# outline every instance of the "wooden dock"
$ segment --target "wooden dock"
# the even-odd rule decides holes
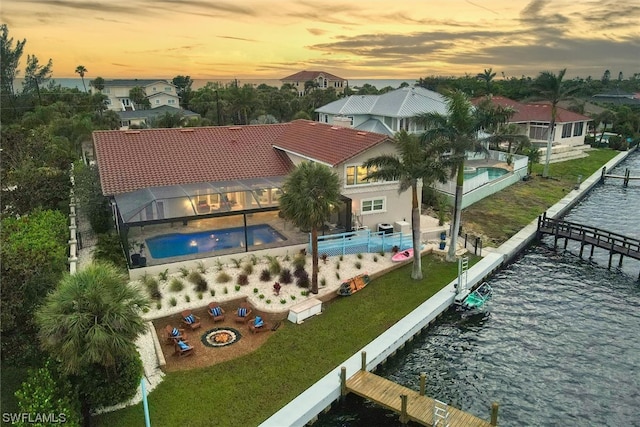
[[[622,180],[623,187],[628,187],[629,182],[633,180],[640,180],[640,176],[631,176],[631,172],[629,169],[625,169],[624,175],[615,175],[606,173],[606,167],[603,167],[601,174],[601,181],[605,181],[605,178],[618,179]]]
[[[638,260],[640,260],[640,239],[628,237],[621,234],[598,228],[558,219],[548,218],[546,213],[538,217],[538,222],[537,231],[539,235],[545,234],[554,236],[554,248],[556,248],[560,238],[564,238],[564,248],[566,248],[569,239],[580,242],[580,251],[579,256],[582,257],[585,245],[591,245],[590,256],[592,258],[595,246],[609,251],[609,260],[608,267],[611,268],[614,254],[620,256],[618,266],[621,267],[624,256]]]
[[[497,425],[498,404],[494,403],[491,409],[491,422],[486,421],[471,414],[450,406],[424,395],[424,373],[421,377],[420,392],[408,388],[367,371],[366,370],[366,353],[362,352],[362,369],[346,380],[346,368],[342,367],[342,396],[352,392],[380,406],[400,414],[400,421],[403,425],[410,421],[426,426],[435,427],[491,427]]]

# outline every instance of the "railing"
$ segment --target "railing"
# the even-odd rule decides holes
[[[413,247],[411,234],[377,232],[371,232],[371,230],[359,230],[351,232],[321,236],[318,237],[318,253],[331,256],[362,253],[385,252],[390,252],[395,245],[399,250],[403,250]],[[311,243],[308,244],[308,252],[312,253]],[[308,241],[311,242],[311,237]]]

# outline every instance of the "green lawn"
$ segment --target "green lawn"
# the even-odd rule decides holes
[[[188,425],[193,426],[231,426],[235,425],[254,426],[259,424],[430,297],[456,277],[458,263],[447,263],[435,256],[424,256],[423,261],[424,280],[417,282],[410,279],[411,265],[405,266],[372,281],[370,285],[354,296],[335,300],[326,305],[322,315],[308,320],[299,326],[285,321],[263,346],[252,354],[224,363],[201,369],[169,373],[161,384],[148,396],[152,426]],[[97,425],[104,426],[127,425],[140,425],[144,422],[142,405],[139,405],[96,417]],[[478,258],[472,258],[471,263],[477,262]]]
[[[528,181],[521,181],[472,205],[463,211],[462,222],[464,231],[476,235],[483,236],[483,242],[485,246],[499,246],[565,196],[576,184],[580,175],[583,180],[602,168],[604,164],[620,153],[606,149],[598,149],[588,152],[589,157],[550,164],[550,178],[546,179],[540,176],[543,168],[541,164],[534,165],[532,179]]]

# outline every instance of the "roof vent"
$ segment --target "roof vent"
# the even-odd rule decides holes
[[[126,129],[125,134],[139,134],[142,133],[138,130],[127,130]]]
[[[340,127],[334,126],[331,127],[332,130],[336,130],[340,129]]]
[[[358,131],[357,134],[358,135],[363,135],[361,136],[367,135],[367,133],[362,131]]]
[[[195,129],[193,128],[180,128],[180,132],[195,132]]]
[[[232,130],[240,130],[243,128],[239,126],[233,126],[235,127],[230,127],[227,129]]]

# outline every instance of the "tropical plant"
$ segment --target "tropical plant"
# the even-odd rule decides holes
[[[456,188],[454,204],[454,214],[451,224],[450,235],[451,240],[446,258],[450,263],[456,260],[455,254],[460,225],[464,178],[464,165],[466,157],[468,151],[485,152],[485,148],[478,139],[478,131],[491,127],[499,120],[503,120],[503,115],[488,113],[481,108],[474,108],[466,94],[460,91],[454,91],[445,95],[447,107],[447,114],[445,115],[435,112],[427,113],[418,117],[418,121],[426,125],[427,131],[420,137],[424,141],[444,141],[448,150],[447,157],[448,163],[451,167],[451,176],[456,176]]]
[[[311,162],[303,162],[296,167],[294,171],[289,174],[282,187],[284,193],[280,198],[280,211],[286,219],[290,220],[302,230],[311,230],[312,256],[312,268],[311,293],[318,294],[318,230],[329,219],[332,207],[339,202],[340,194],[340,184],[338,176],[328,167],[319,163]]]
[[[75,70],[75,73],[80,75],[83,85],[85,92],[87,92],[87,90],[84,79],[85,74],[89,71],[82,65],[78,65]]]
[[[496,74],[495,72],[492,72],[492,68],[488,68],[490,69],[484,69],[484,73],[478,73],[476,77],[479,80],[484,81],[486,86],[485,85],[486,94],[489,95],[492,93],[491,88],[491,83]]]
[[[219,283],[226,283],[230,281],[231,280],[231,276],[227,273],[223,271],[221,271],[216,277],[216,282]]]
[[[436,181],[446,182],[448,175],[449,161],[443,155],[446,147],[441,138],[426,139],[423,143],[414,135],[409,134],[403,130],[394,137],[394,144],[398,150],[398,155],[382,155],[369,159],[363,163],[363,167],[369,168],[369,172],[365,179],[372,180],[399,181],[398,193],[411,189],[412,227],[413,247],[417,250],[414,251],[413,266],[411,277],[416,280],[422,279],[422,272],[420,250],[420,208],[418,200],[418,186],[421,180],[424,186],[429,186]]]
[[[270,281],[271,279],[271,273],[269,269],[263,269],[260,274],[260,275],[259,279],[264,282]]]
[[[170,281],[169,287],[170,291],[175,292],[179,292],[183,290],[184,288],[184,283],[179,278],[175,277]]]
[[[567,88],[563,79],[566,72],[566,68],[559,71],[557,75],[549,71],[545,71],[541,72],[534,82],[533,86],[538,95],[551,103],[551,109],[550,120],[548,129],[546,153],[542,177],[547,178],[549,174],[549,169],[550,159],[555,130],[555,124],[557,116],[557,106],[560,101],[567,98],[578,89],[577,87]]]
[[[81,388],[80,396],[83,418],[88,422],[91,409],[104,405],[119,403],[123,399],[134,394],[142,374],[141,364],[135,345],[136,338],[147,331],[146,323],[139,313],[150,304],[138,288],[129,285],[127,277],[110,264],[93,263],[72,275],[65,275],[54,292],[48,295],[43,305],[36,313],[36,321],[39,327],[39,336],[42,347],[58,361],[62,372],[75,378],[78,384],[104,383],[115,389],[105,397],[103,388]],[[122,365],[136,359],[140,369],[119,369]]]
[[[285,268],[281,270],[279,277],[279,282],[281,282],[285,284],[289,284],[292,283],[292,275],[290,269],[286,268]]]

